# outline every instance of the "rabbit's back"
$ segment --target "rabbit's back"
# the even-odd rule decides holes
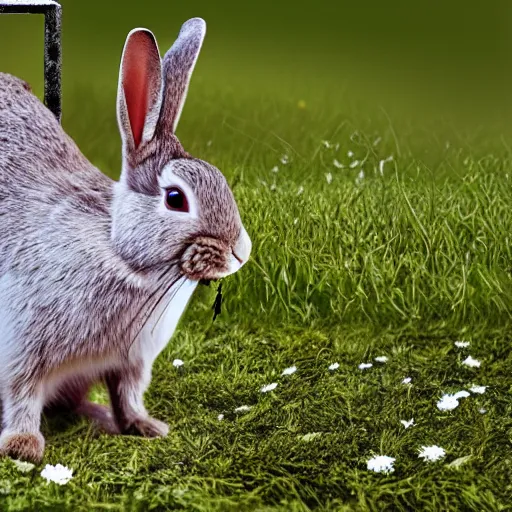
[[[43,180],[47,178],[49,173],[78,171],[89,168],[90,164],[72,140],[63,130],[51,111],[45,107],[39,99],[30,91],[30,87],[22,80],[11,75],[0,73],[0,184],[4,186],[11,182],[16,182],[28,178],[35,180]]]
[[[92,165],[80,151],[74,142],[64,131],[54,116],[31,91],[26,83],[11,75],[0,73],[0,229],[2,233],[0,240],[0,276],[5,268],[12,266],[14,257],[19,262],[20,250],[43,240],[51,247],[63,244],[69,239],[69,233],[85,238],[87,231],[96,233],[96,237],[106,237],[112,191],[112,181]],[[31,248],[26,257],[34,256]]]

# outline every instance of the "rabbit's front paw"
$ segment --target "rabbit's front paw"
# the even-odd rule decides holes
[[[43,436],[39,431],[34,433],[3,433],[0,437],[0,456],[7,456],[16,459],[38,463],[42,460],[44,452],[45,442]]]
[[[140,417],[135,419],[124,433],[131,435],[136,435],[153,438],[156,437],[165,437],[169,432],[169,426],[165,423],[153,418],[149,417]]]

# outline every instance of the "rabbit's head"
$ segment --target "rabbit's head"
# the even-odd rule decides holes
[[[117,252],[134,270],[148,270],[166,266],[179,268],[182,273],[193,280],[207,280],[221,278],[236,271],[248,260],[252,243],[242,224],[235,200],[227,182],[219,170],[205,162],[190,156],[174,134],[185,99],[190,78],[204,38],[206,26],[202,19],[194,18],[184,24],[175,43],[161,61],[156,41],[150,30],[134,29],[127,37],[121,62],[117,105],[118,120],[123,144],[123,167],[120,181],[115,185],[112,218],[112,239]]]

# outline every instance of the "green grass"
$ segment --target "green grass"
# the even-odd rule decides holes
[[[234,94],[228,87],[213,89],[201,82],[193,87],[178,134],[188,151],[221,167],[232,184],[245,223],[254,243],[252,262],[238,274],[225,280],[225,310],[213,325],[210,318],[215,289],[200,289],[174,338],[157,362],[147,402],[150,413],[172,425],[168,439],[156,440],[99,435],[85,419],[49,418],[43,423],[47,444],[45,463],[61,463],[74,469],[75,478],[66,486],[47,485],[36,470],[24,476],[7,460],[0,461],[0,510],[285,510],[509,510],[512,497],[512,365],[510,324],[512,307],[511,191],[512,165],[511,139],[485,130],[459,130],[445,122],[419,122],[341,97],[303,97],[296,94]],[[113,89],[84,100],[85,92],[75,91],[69,99],[63,123],[94,163],[115,177],[120,166],[118,137],[113,114]],[[472,384],[488,385],[486,393],[463,399],[454,411],[442,412],[435,406],[442,394],[468,388]],[[396,457],[395,472],[387,476],[367,471],[366,461],[378,453]],[[417,457],[421,445],[440,445],[447,451],[444,460],[429,464]],[[362,372],[357,365],[385,354],[390,360]],[[461,363],[468,354],[483,361],[481,368],[468,368]],[[471,340],[469,349],[455,349],[454,340]],[[363,161],[364,179],[356,181],[362,166],[348,167],[353,160]],[[261,386],[277,381],[276,390],[262,395]],[[416,425],[406,430],[399,422],[414,417]],[[297,365],[294,375],[280,376],[283,368]],[[174,357],[186,361],[182,370],[172,367]],[[379,173],[379,162],[392,155],[393,159]],[[234,413],[235,407],[251,405],[249,412]],[[285,166],[278,161],[285,153],[291,161]],[[104,390],[97,389],[95,398],[105,400]],[[341,170],[332,165],[334,158],[346,166]],[[341,365],[333,372],[327,368],[335,361]],[[466,456],[459,468],[449,464]],[[323,139],[340,148],[325,148]],[[401,383],[409,375],[412,386]],[[307,109],[296,106],[303,98]]]

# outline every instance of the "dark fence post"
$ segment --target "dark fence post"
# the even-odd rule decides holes
[[[61,6],[58,2],[51,0],[0,0],[0,14],[44,14],[45,18],[45,38],[44,63],[45,95],[44,100],[46,105],[54,114],[59,121],[61,120],[62,107],[61,100],[61,66],[62,62],[61,43]]]

